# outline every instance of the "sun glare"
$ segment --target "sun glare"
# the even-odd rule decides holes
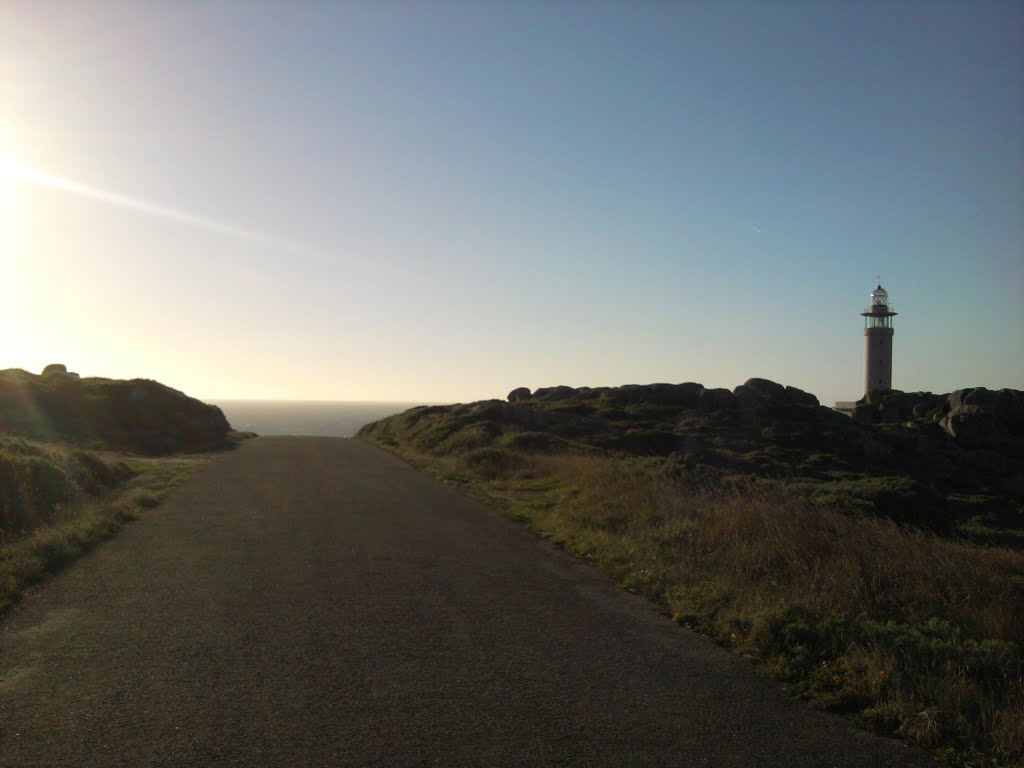
[[[13,164],[1,145],[0,147],[0,242],[4,243],[8,242],[12,216],[11,207],[12,207],[13,189],[15,182],[13,175]]]
[[[16,158],[8,131],[0,124],[0,244],[7,245],[11,242],[14,225],[14,198],[19,178],[24,174],[24,167]]]

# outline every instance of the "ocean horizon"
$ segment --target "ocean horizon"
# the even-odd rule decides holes
[[[406,402],[285,401],[263,400],[212,399],[204,401],[221,408],[234,430],[253,432],[262,436],[313,436],[352,437],[362,426],[385,417],[399,413],[424,403]]]

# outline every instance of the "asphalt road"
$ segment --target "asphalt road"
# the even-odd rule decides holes
[[[930,766],[926,755],[896,742],[874,738],[789,699],[741,660],[660,615],[649,605],[502,516],[459,495],[369,445],[351,439],[261,438],[217,459],[154,510],[26,598],[0,625],[0,766],[670,766]]]

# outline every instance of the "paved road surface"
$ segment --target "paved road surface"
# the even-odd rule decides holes
[[[0,766],[632,766],[928,766],[924,755],[900,744],[871,737],[786,698],[735,657],[657,614],[650,606],[503,517],[452,492],[371,446],[350,439],[262,438],[216,460],[163,504],[30,596],[0,626]]]

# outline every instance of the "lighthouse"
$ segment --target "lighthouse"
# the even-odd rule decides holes
[[[892,318],[897,314],[879,280],[876,287],[870,294],[870,305],[860,314],[865,318],[864,337],[865,362],[864,367],[864,393],[879,390],[886,391],[892,389],[892,354],[894,330],[892,326]]]

